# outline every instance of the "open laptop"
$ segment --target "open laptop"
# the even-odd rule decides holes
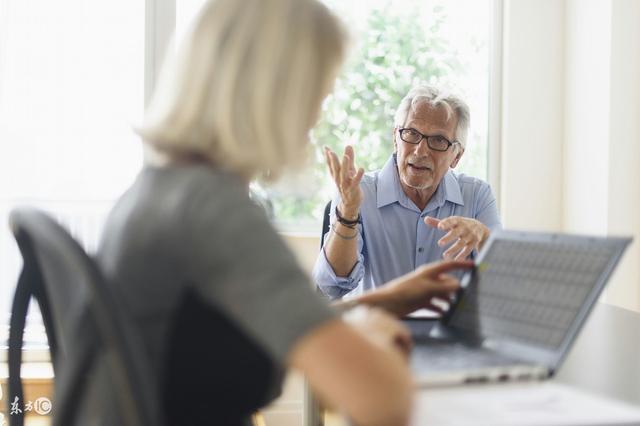
[[[460,291],[446,316],[430,328],[424,321],[412,326],[414,349],[411,356],[411,365],[418,385],[433,385],[490,382],[549,378],[554,374],[565,357],[628,244],[632,238],[611,238],[511,231],[500,231],[493,233],[476,259],[476,268],[462,278]]]

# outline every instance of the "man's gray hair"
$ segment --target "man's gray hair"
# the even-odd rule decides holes
[[[402,100],[395,114],[394,123],[395,127],[403,127],[411,110],[415,111],[416,107],[422,103],[426,102],[435,107],[444,106],[450,120],[451,114],[455,114],[458,120],[455,135],[455,140],[459,142],[464,150],[466,144],[470,118],[470,113],[468,105],[459,97],[449,92],[435,86],[427,85],[413,87]]]

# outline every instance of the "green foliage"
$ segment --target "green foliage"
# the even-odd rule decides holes
[[[364,26],[356,35],[356,50],[336,83],[335,90],[325,101],[321,120],[312,132],[312,142],[316,148],[311,173],[315,189],[331,185],[321,149],[325,145],[340,154],[348,143],[354,146],[358,165],[368,171],[380,169],[393,151],[392,129],[395,111],[401,100],[412,86],[422,83],[438,84],[448,81],[455,81],[464,69],[456,54],[439,34],[446,17],[441,7],[437,6],[429,11],[420,11],[418,2],[414,2],[414,8],[394,9],[388,3],[386,7],[370,10]],[[294,195],[269,191],[273,203],[275,216],[279,222],[319,222],[324,205],[331,196],[331,192],[318,190],[311,193]]]

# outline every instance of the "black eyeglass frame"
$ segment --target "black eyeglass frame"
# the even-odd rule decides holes
[[[460,144],[460,142],[456,140],[452,142],[445,137],[441,135],[426,135],[413,128],[397,128],[399,137],[403,142],[408,143],[414,145],[418,145],[423,139],[427,141],[427,144],[430,149],[439,152],[444,152],[448,151],[451,146],[455,144]],[[448,145],[444,150],[440,149],[434,148],[430,142],[430,138],[435,137],[444,139]],[[405,140],[402,136],[403,131],[407,131],[405,130],[410,130],[420,135],[420,139],[417,140],[419,141],[413,142]]]

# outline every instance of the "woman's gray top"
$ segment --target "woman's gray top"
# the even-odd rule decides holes
[[[202,421],[224,420],[225,424],[242,424],[247,415],[277,395],[287,354],[298,339],[335,315],[326,302],[316,295],[309,280],[290,251],[268,221],[264,212],[250,200],[246,186],[236,177],[203,164],[144,168],[133,185],[116,204],[107,221],[97,258],[106,278],[133,319],[131,326],[137,328],[142,337],[152,369],[156,374],[169,424],[200,424],[196,410],[208,411]]]

